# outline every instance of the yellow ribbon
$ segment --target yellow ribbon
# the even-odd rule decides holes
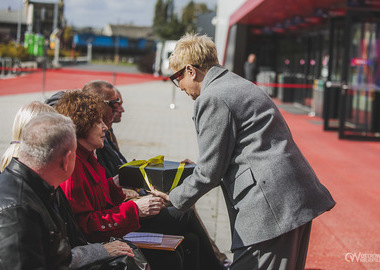
[[[136,160],[126,163],[120,167],[120,169],[126,166],[139,166],[139,169],[142,174],[145,181],[150,190],[154,190],[154,188],[150,182],[145,171],[145,167],[151,164],[155,165],[156,164],[162,164],[164,160],[164,156],[160,155],[145,161],[147,160]]]
[[[177,186],[180,179],[182,175],[184,169],[185,163],[180,163],[179,167],[178,168],[172,185],[169,191],[170,191],[176,187]]]
[[[162,164],[164,160],[164,155],[160,155],[155,157],[148,160],[136,160],[126,163],[120,167],[120,169],[126,166],[139,166],[139,169],[146,183],[150,190],[154,190],[154,188],[150,182],[150,181],[145,171],[145,167],[149,165],[150,164],[154,165],[158,164]],[[185,163],[180,163],[179,167],[178,168],[172,185],[170,189],[170,191],[177,186],[180,179],[182,175],[184,169]]]

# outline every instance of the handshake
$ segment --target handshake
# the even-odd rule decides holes
[[[147,191],[143,191],[148,194],[142,197],[136,190],[130,189],[124,189],[123,187],[123,191],[126,196],[126,200],[133,200],[137,205],[139,213],[139,217],[144,217],[156,215],[165,207],[168,205],[166,204],[171,202],[170,201],[168,194],[155,190]]]

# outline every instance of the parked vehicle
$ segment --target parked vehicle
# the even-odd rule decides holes
[[[171,69],[169,69],[169,58],[173,51],[177,42],[176,40],[167,40],[165,41],[161,41],[156,44],[156,57],[154,67],[154,71],[156,75],[170,76],[172,73]]]

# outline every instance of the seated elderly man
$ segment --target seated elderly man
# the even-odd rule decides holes
[[[66,219],[72,212],[62,213],[66,216],[62,220],[61,206],[66,203],[65,198],[59,195],[61,190],[56,188],[72,173],[75,163],[76,141],[74,125],[70,119],[59,114],[52,113],[42,113],[35,117],[25,126],[21,140],[19,158],[14,158],[0,176],[0,256],[1,268],[8,269],[32,269],[36,268],[53,269],[74,269],[95,261],[113,256],[125,254],[133,255],[130,248],[127,244],[117,241],[105,245],[80,243],[84,246],[79,246],[79,237],[68,238],[66,231],[66,224],[70,232],[75,224],[70,224],[70,220]],[[56,198],[61,198],[61,205],[57,202]],[[112,249],[119,250],[116,254]]]

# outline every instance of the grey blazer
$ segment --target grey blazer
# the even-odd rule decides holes
[[[290,130],[276,106],[268,95],[252,83],[218,65],[211,68],[207,73],[202,84],[201,93],[195,102],[193,118],[198,138],[199,158],[193,174],[186,178],[182,184],[170,192],[170,200],[176,208],[184,210],[192,206],[203,195],[216,186],[221,185],[229,213],[232,237],[232,250],[271,239],[301,226],[333,207],[335,203],[329,192],[320,182],[309,164],[293,140]]]

